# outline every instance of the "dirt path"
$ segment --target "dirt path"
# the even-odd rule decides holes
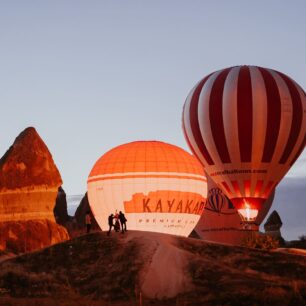
[[[275,250],[277,251],[275,252],[278,252],[297,255],[303,256],[306,256],[306,250],[302,249],[292,248],[279,248]]]
[[[148,264],[143,270],[141,274],[140,281],[141,290],[145,296],[152,298],[170,298],[174,297],[178,294],[186,291],[191,288],[191,282],[184,272],[188,262],[188,252],[187,252],[176,247],[176,237],[169,235],[160,235],[156,233],[148,233],[143,245],[144,251],[146,253]],[[156,244],[154,249],[152,249],[152,240],[155,240]],[[137,233],[133,233],[129,238],[130,239],[134,238]],[[147,249],[151,246],[151,250]]]
[[[16,256],[17,255],[15,255],[12,253],[6,253],[8,254],[4,254],[0,256],[0,263],[4,261],[12,258]]]

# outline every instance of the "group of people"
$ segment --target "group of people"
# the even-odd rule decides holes
[[[115,214],[111,214],[108,218],[109,229],[108,234],[109,236],[113,227],[116,232],[119,232],[121,227],[121,232],[123,233],[127,231],[126,226],[127,219],[126,219],[124,214],[120,210],[118,214],[117,210]]]
[[[118,232],[121,230],[122,234],[123,233],[127,231],[126,224],[127,220],[125,216],[121,210],[118,214],[117,209],[115,214],[116,215],[112,214],[108,217],[109,230],[107,234],[109,236],[113,227],[116,232]],[[86,230],[87,234],[90,233],[91,229],[92,221],[91,215],[89,209],[86,213],[85,218]]]

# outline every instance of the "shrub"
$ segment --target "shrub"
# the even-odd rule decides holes
[[[258,249],[267,250],[275,249],[279,247],[279,241],[271,236],[269,235],[264,235],[256,233],[253,233],[243,241],[242,246],[248,247],[250,248],[254,248]]]
[[[298,237],[300,241],[304,241],[302,242],[306,241],[306,235],[302,235]]]

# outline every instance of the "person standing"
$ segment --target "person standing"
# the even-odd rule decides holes
[[[109,236],[111,232],[112,227],[114,226],[113,222],[114,216],[112,213],[108,218],[109,230],[107,234]]]
[[[90,211],[87,211],[85,217],[85,221],[87,234],[90,233],[91,227],[91,218]]]
[[[123,214],[121,210],[119,213],[119,218],[121,225],[122,233],[126,232],[127,231],[126,226],[127,219],[126,219],[124,214]]]
[[[117,209],[114,216],[114,222],[115,220],[114,224],[114,228],[116,232],[119,232],[120,231],[120,227],[119,216]]]

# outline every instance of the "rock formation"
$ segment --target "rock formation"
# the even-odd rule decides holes
[[[57,189],[62,183],[61,177],[58,170],[55,165],[52,156],[47,147],[33,127],[29,127],[20,133],[13,144],[0,160],[0,190],[11,190],[19,188],[27,188],[30,186],[42,186],[50,188],[52,187]]]
[[[44,246],[63,240],[68,239],[68,235],[65,229],[59,227],[55,222],[53,211],[59,187],[62,183],[61,177],[57,168],[47,147],[34,128],[31,127],[26,129],[18,136],[13,144],[0,160],[0,209],[1,235],[0,250],[7,247],[6,241],[10,241],[11,237],[16,237],[14,244],[23,244],[21,231],[29,231],[29,238],[34,240],[41,235],[46,235],[40,242],[33,242],[33,247],[26,248],[23,250],[30,250],[37,249],[39,245]],[[54,235],[55,231],[56,227],[59,234]],[[27,245],[32,245],[29,241]]]
[[[63,188],[60,186],[58,189],[57,198],[56,196],[56,201],[54,209],[54,216],[57,223],[65,226],[70,219],[69,214],[68,216],[67,205],[66,194]]]
[[[90,213],[92,221],[92,229],[95,230],[99,230],[100,228],[90,208],[88,199],[87,192],[86,193],[82,199],[75,213],[75,220],[77,224],[78,228],[84,228],[85,226],[85,216],[87,211],[90,211]],[[107,229],[102,229],[105,230],[109,230]]]
[[[58,188],[62,183],[60,174],[54,163],[51,155],[48,149],[34,128],[27,128],[18,136],[13,144],[0,160],[0,220],[5,221],[41,219],[48,219],[54,222],[53,209]]]
[[[280,229],[282,225],[282,222],[280,217],[278,213],[274,210],[270,215],[264,225],[265,233],[277,239],[283,240],[282,236],[281,235]]]
[[[65,228],[47,219],[43,220],[32,220],[14,221],[0,222],[0,250],[7,249],[14,253],[22,253],[37,250],[50,245],[69,239],[69,237]]]

